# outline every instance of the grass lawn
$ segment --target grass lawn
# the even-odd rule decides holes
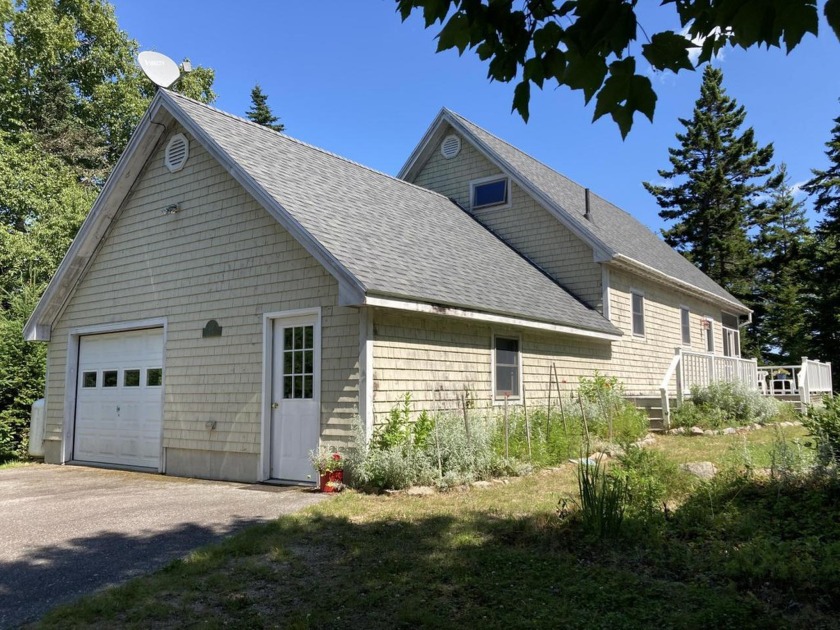
[[[566,466],[482,489],[425,496],[374,496],[348,491],[301,514],[247,530],[216,546],[205,548],[159,572],[55,610],[41,621],[40,627],[333,627],[378,628],[411,627],[732,628],[837,627],[840,602],[840,490],[834,485],[804,488],[743,479],[701,488],[667,521],[656,524],[629,523],[626,537],[604,543],[587,538],[575,522],[557,517],[558,500],[577,491],[575,468]],[[755,463],[767,461],[775,437],[770,429],[739,436],[659,438],[657,445],[680,461],[711,460],[723,467],[747,450]],[[802,436],[802,429],[793,429],[790,438]]]

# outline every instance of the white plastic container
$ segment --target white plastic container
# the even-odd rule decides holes
[[[45,403],[44,399],[39,399],[32,404],[31,411],[31,415],[29,445],[29,455],[35,457],[44,457],[44,451],[43,445],[45,432]]]

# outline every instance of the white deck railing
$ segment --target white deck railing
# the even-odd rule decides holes
[[[758,390],[767,395],[798,395],[803,406],[810,405],[814,394],[833,394],[831,363],[813,360],[803,357],[801,366],[758,366],[756,360],[722,356],[677,348],[660,386],[660,392],[663,418],[666,428],[670,425],[670,403],[671,381],[675,380],[676,403],[680,404],[693,387],[707,387],[713,383],[726,382],[738,382],[749,388]]]
[[[695,352],[677,348],[673,359],[660,385],[663,419],[667,428],[670,423],[670,388],[672,379],[676,377],[676,398],[679,405],[690,392],[692,387],[706,387],[717,382],[739,382],[750,388],[759,389],[759,374],[756,360],[722,356],[711,353]]]

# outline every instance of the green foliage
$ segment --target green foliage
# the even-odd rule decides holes
[[[810,306],[809,324],[814,333],[810,356],[827,358],[840,357],[840,319],[837,315],[840,311],[840,285],[837,281],[840,276],[840,204],[840,117],[836,117],[830,138],[826,143],[826,154],[829,164],[825,169],[812,169],[813,177],[802,187],[814,200],[814,208],[822,217],[815,230],[811,266],[808,273],[812,279],[814,290]],[[833,378],[840,383],[840,360],[833,362]],[[840,9],[835,2],[835,10],[840,14]]]
[[[748,303],[755,290],[754,281],[758,261],[749,233],[760,221],[766,210],[765,193],[781,181],[779,174],[772,176],[773,145],[758,147],[752,127],[740,132],[746,117],[745,109],[728,96],[722,86],[723,72],[710,66],[704,70],[700,97],[696,102],[692,118],[680,120],[685,132],[676,134],[679,146],[669,149],[670,170],[658,170],[659,176],[667,181],[665,185],[643,184],[661,207],[659,215],[663,220],[676,222],[663,232],[664,241],[682,253],[701,270],[736,297]]]
[[[771,458],[771,479],[781,482],[790,483],[801,479],[808,465],[808,460],[803,450],[803,445],[798,439],[788,440],[784,433],[779,427],[775,427],[775,433],[773,447],[770,454]]]
[[[705,388],[693,387],[691,391],[691,399],[686,401],[672,413],[672,425],[676,427],[687,427],[696,426],[709,429],[717,429],[728,426],[743,426],[755,423],[764,424],[777,420],[790,411],[790,406],[735,382],[719,382]]]
[[[0,44],[0,103],[3,113],[0,126],[5,131],[29,131],[37,134],[44,149],[62,159],[82,177],[101,183],[127,144],[130,135],[156,89],[136,65],[137,43],[120,30],[112,6],[104,0],[42,0],[16,3],[15,7],[5,0],[0,15],[6,35]],[[212,100],[213,71],[198,67],[176,85],[175,89],[201,99]]]
[[[512,108],[528,121],[531,83],[541,89],[552,82],[582,92],[586,103],[596,96],[594,119],[609,114],[618,126],[623,137],[630,131],[636,111],[652,120],[657,98],[650,79],[636,70],[650,65],[657,71],[694,70],[687,51],[702,40],[698,64],[709,62],[723,47],[784,46],[789,51],[800,43],[805,34],[817,35],[818,19],[816,3],[811,0],[789,0],[781,12],[774,3],[713,3],[696,0],[662,2],[673,10],[682,30],[645,32],[640,52],[636,42],[640,29],[634,0],[590,0],[506,2],[467,2],[463,0],[395,0],[404,22],[415,10],[421,10],[427,28],[439,22],[438,51],[456,48],[460,55],[470,48],[488,65],[488,79],[504,82],[518,81],[514,91]],[[829,0],[823,12],[835,31],[840,33],[840,22],[836,0]]]
[[[3,368],[0,372],[0,462],[27,456],[29,422],[32,403],[43,396],[44,386],[46,349],[44,345],[25,342],[23,338],[23,325],[37,302],[41,287],[37,285],[26,285],[21,292],[5,295],[8,307],[0,310],[0,364]]]
[[[267,103],[267,95],[263,93],[261,88],[258,83],[251,91],[251,108],[245,113],[251,121],[282,133],[285,129],[285,125],[277,122],[279,118],[275,117]]]
[[[803,420],[803,425],[808,429],[811,436],[815,439],[817,448],[819,462],[824,466],[840,464],[840,397],[834,396],[824,400],[823,406],[812,406]]]
[[[780,180],[770,192],[771,196],[767,211],[758,223],[759,231],[753,239],[760,257],[756,282],[757,292],[752,301],[754,310],[750,331],[757,343],[759,352],[765,361],[780,364],[798,363],[802,356],[808,356],[811,343],[811,331],[807,321],[809,309],[808,299],[814,291],[808,279],[811,275],[811,262],[812,239],[803,203],[795,202],[784,163],[779,170]]]
[[[490,477],[514,468],[510,462],[504,462],[496,453],[492,446],[493,427],[487,420],[478,417],[471,420],[469,437],[462,417],[444,414],[432,415],[425,411],[420,414],[416,422],[410,420],[412,408],[410,394],[406,393],[401,403],[393,408],[386,422],[378,428],[369,443],[365,440],[363,427],[359,426],[356,432],[356,445],[348,459],[352,486],[391,489],[400,489],[416,485],[435,485],[447,487]]]
[[[393,447],[401,447],[409,442],[411,431],[411,394],[406,392],[401,403],[392,408],[385,423],[376,428],[373,438],[373,448],[383,450]]]
[[[628,515],[648,521],[661,519],[664,515],[663,506],[671,499],[685,497],[690,491],[692,483],[688,474],[680,470],[676,463],[660,451],[631,446],[618,459],[618,465],[611,467],[609,474],[622,481],[626,487],[626,511]]]
[[[616,377],[608,377],[596,371],[591,379],[580,378],[579,396],[588,404],[584,406],[588,430],[591,434],[611,442],[623,444],[635,441],[646,434],[648,427],[648,419],[644,412],[625,399],[623,387]]]
[[[578,466],[579,516],[584,529],[591,535],[599,539],[615,537],[620,532],[626,508],[628,488],[625,480],[621,477],[608,474],[600,459],[590,464],[587,459]]]

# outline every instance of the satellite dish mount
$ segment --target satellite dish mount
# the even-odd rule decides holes
[[[180,77],[180,71],[177,64],[167,56],[160,53],[149,51],[143,51],[138,54],[138,62],[145,75],[156,85],[163,88],[168,88],[174,84]]]

